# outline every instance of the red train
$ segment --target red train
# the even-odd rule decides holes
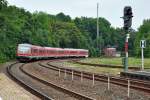
[[[82,49],[75,49],[65,48],[61,48],[45,47],[37,46],[29,44],[19,44],[17,50],[17,59],[20,61],[36,60],[41,59],[57,58],[68,57],[88,57],[88,50]]]

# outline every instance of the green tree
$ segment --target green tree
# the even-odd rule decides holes
[[[65,14],[61,12],[62,13],[57,14],[56,17],[57,20],[65,22],[71,22],[71,17],[67,15],[65,15]]]
[[[149,46],[150,40],[150,19],[145,20],[143,21],[143,25],[140,26],[137,33],[135,34],[137,34],[136,37],[134,44],[135,44],[135,52],[136,56],[140,56],[141,55],[140,40],[142,40],[142,39],[146,40],[147,44],[145,49],[144,50],[144,56],[146,57],[150,57],[150,51],[149,53],[150,48],[150,44]]]

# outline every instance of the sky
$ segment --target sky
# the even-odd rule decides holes
[[[130,6],[132,7],[133,15],[132,28],[134,28],[136,30],[142,23],[144,19],[146,19],[150,18],[150,14],[149,12],[150,8],[149,3],[150,5],[150,0],[7,0],[10,6],[11,5],[15,5],[18,7],[20,7],[26,9],[26,10],[31,12],[40,11],[46,12],[46,13],[55,15],[61,12],[72,17],[72,18],[84,16],[88,17],[92,17],[96,18],[97,14],[96,12],[97,7],[97,3],[99,3],[99,17],[103,17],[107,19],[111,24],[111,26],[116,27],[123,27],[123,19],[119,18],[123,16],[123,10],[125,6]]]

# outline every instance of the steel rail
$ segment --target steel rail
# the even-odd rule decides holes
[[[150,84],[149,82],[134,80],[136,79],[129,79],[129,78],[127,79],[128,78],[119,77],[110,76],[110,83],[118,85],[125,87],[129,86],[128,85],[127,82],[128,84],[128,79],[130,80],[130,84],[131,84],[130,86],[131,88],[136,90],[140,90],[147,93],[150,93]],[[100,81],[107,82],[108,78],[108,76],[106,75],[101,74],[97,74],[88,72],[82,71],[77,70],[68,68],[59,67],[56,65],[50,64],[50,62],[47,63],[48,66],[44,65],[40,63],[39,64],[39,65],[44,67],[50,69],[57,71],[59,71],[60,68],[60,71],[64,73],[65,71],[63,70],[66,70],[66,73],[71,74],[72,72],[73,71],[74,71],[74,75],[79,76],[81,76],[81,71],[83,74],[83,78],[85,78],[92,79],[92,75],[94,74],[95,75],[95,79],[96,81]]]
[[[20,84],[24,86],[22,87],[24,87],[30,91],[28,92],[30,92],[40,98],[44,100],[54,100],[54,99],[46,95],[40,91],[27,84],[26,85],[26,81],[25,83],[22,79],[19,79],[15,74],[14,72],[13,74],[12,67],[17,64],[18,64],[18,62],[16,62],[12,64],[7,67],[7,72],[11,77],[12,78]],[[19,67],[24,66],[24,64],[23,64]]]
[[[21,68],[20,66],[20,70],[26,74],[27,75],[38,81],[39,81],[44,84],[48,86],[50,86],[61,91],[65,92],[65,93],[70,95],[71,96],[79,99],[80,100],[95,100],[95,99],[82,94],[78,93],[74,91],[72,91],[66,88],[59,86],[58,86],[55,84],[51,82],[49,82],[35,76],[28,72],[23,69],[23,65]]]

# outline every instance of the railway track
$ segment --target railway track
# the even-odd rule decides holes
[[[54,100],[52,98],[46,95],[40,91],[34,88],[30,85],[28,84],[24,81],[18,77],[17,76],[14,72],[13,73],[12,67],[18,64],[18,62],[16,62],[7,67],[7,73],[16,81],[20,84],[24,86],[22,87],[24,87],[30,91],[32,93],[40,98],[47,100]],[[20,67],[24,65],[23,63],[21,66],[20,64]]]
[[[74,91],[69,90],[65,88],[58,86],[56,84],[46,81],[45,80],[40,78],[33,75],[31,74],[33,73],[28,73],[28,72],[24,70],[24,65],[26,64],[21,64],[18,68],[20,71],[26,75],[34,80],[35,80],[49,87],[51,87],[68,95],[73,98],[75,98],[81,100],[94,100],[93,98],[86,96],[82,94],[78,93]],[[43,99],[49,100],[53,100],[54,99],[48,96],[50,95],[47,95],[43,92],[42,92],[39,90],[33,87],[33,85],[30,85],[25,81],[18,77],[14,71],[13,73],[14,67],[13,69],[14,65],[18,64],[19,63],[15,63],[7,67],[7,70],[10,75],[19,82],[29,89],[30,89],[30,91],[38,96]]]
[[[98,81],[107,82],[108,82],[108,76],[106,75],[98,74],[86,72],[85,71],[81,71],[73,69],[66,68],[57,66],[52,64],[49,62],[46,64],[49,66],[46,66],[40,63],[38,64],[46,68],[51,69],[57,71],[59,71],[65,73],[65,72],[69,74],[72,74],[72,71],[75,73],[73,74],[80,77],[82,72],[83,78],[86,78],[92,80],[93,78],[93,74],[94,74],[94,78],[95,76],[94,80]],[[146,81],[142,81],[134,79],[128,79],[120,77],[109,76],[110,79],[110,83],[118,85],[125,87],[128,87],[128,80],[130,80],[130,88],[137,90],[144,91],[142,92],[150,93],[150,83]]]

